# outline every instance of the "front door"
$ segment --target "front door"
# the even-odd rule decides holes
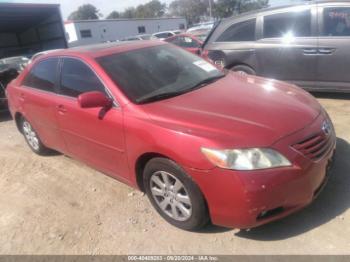
[[[85,162],[99,170],[110,175],[126,179],[128,174],[127,169],[127,161],[125,151],[123,124],[123,116],[121,108],[116,106],[111,109],[101,117],[101,108],[84,109],[79,107],[77,97],[84,92],[95,91],[100,91],[108,96],[104,84],[90,67],[84,62],[80,60],[72,58],[64,58],[62,64],[60,86],[60,99],[57,112],[59,122],[59,126],[67,146],[69,154]]]
[[[319,6],[320,36],[318,42],[318,52],[317,75],[318,87],[321,89],[330,91],[335,90],[341,91],[350,90],[350,76],[349,72],[350,64],[350,6],[326,6]]]
[[[315,79],[317,56],[317,37],[315,32],[317,16],[312,14],[311,8],[299,10],[290,10],[287,12],[272,14],[261,17],[261,25],[259,29],[261,30],[261,39],[257,41],[256,49],[257,63],[259,69],[257,73],[262,76],[292,82],[301,86],[308,87],[312,87]]]

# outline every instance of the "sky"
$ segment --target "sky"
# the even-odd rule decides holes
[[[70,13],[76,10],[80,5],[87,4],[92,4],[96,6],[105,17],[107,15],[114,10],[122,11],[126,8],[131,6],[135,6],[149,2],[149,0],[0,0],[0,2],[10,2],[17,3],[15,2],[26,3],[53,3],[61,5],[61,9],[64,19],[68,17]],[[162,0],[160,1],[169,4],[173,0]]]
[[[135,6],[149,2],[151,0],[0,0],[0,2],[10,2],[33,3],[57,3],[61,5],[61,9],[64,19],[68,17],[70,13],[76,10],[80,5],[89,3],[95,5],[99,9],[103,16],[107,16],[112,10],[122,11],[126,8],[131,6]],[[292,0],[269,0],[273,4],[277,4],[291,2],[297,2]],[[172,0],[161,0],[161,2],[168,4],[172,2]]]

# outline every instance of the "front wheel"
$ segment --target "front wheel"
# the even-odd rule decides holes
[[[147,195],[151,203],[161,216],[171,224],[179,228],[186,230],[197,230],[205,226],[209,220],[208,212],[204,198],[199,188],[187,174],[175,163],[169,159],[161,158],[154,158],[147,163],[144,172],[144,183]]]
[[[39,155],[46,155],[51,154],[52,150],[46,147],[42,142],[39,137],[37,133],[33,128],[31,124],[24,118],[23,118],[21,122],[21,124],[22,132],[27,143],[28,144],[32,151]]]
[[[256,72],[251,68],[247,66],[243,65],[236,65],[238,66],[234,66],[231,70],[241,75],[256,75]]]

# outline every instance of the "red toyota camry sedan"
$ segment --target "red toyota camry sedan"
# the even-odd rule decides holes
[[[82,161],[98,170],[146,193],[151,203],[163,218],[177,227],[188,230],[196,230],[211,222],[217,225],[239,228],[252,228],[283,217],[304,207],[312,202],[326,184],[328,171],[336,144],[336,138],[332,123],[325,111],[311,95],[296,87],[282,82],[251,76],[243,76],[233,73],[224,74],[211,64],[182,49],[163,42],[145,42],[107,44],[53,52],[36,59],[7,89],[10,109],[18,128],[33,151],[38,154],[43,155],[55,150]]]

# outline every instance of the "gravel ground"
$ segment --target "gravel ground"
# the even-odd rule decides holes
[[[70,158],[63,156],[39,157],[32,153],[8,116],[2,115],[0,122],[0,254],[191,254],[350,254],[350,167],[350,96],[342,95],[316,95],[328,111],[334,121],[338,137],[338,147],[335,164],[328,186],[314,203],[302,211],[287,218],[249,231],[234,230],[210,226],[198,233],[184,232],[169,225],[155,213],[144,195]]]

